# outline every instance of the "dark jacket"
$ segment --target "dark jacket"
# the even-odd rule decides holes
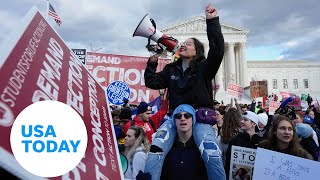
[[[249,134],[247,133],[242,133],[244,132],[240,133],[230,141],[226,154],[225,169],[226,174],[228,179],[229,174],[230,166],[231,155],[232,145],[237,146],[249,148],[257,149],[258,145],[258,144],[263,138],[257,134],[255,134],[250,138]]]
[[[301,138],[300,145],[311,155],[312,155],[314,160],[317,161],[319,160],[319,155],[320,149],[317,145],[312,137],[312,135],[311,135],[307,138]]]
[[[288,148],[284,150],[280,150],[276,148],[274,144],[269,144],[271,143],[267,140],[266,140],[259,142],[259,147],[270,150],[291,155],[307,159],[313,160],[313,156],[309,154],[306,150],[301,147],[296,150],[296,153],[292,152],[292,149]]]
[[[161,180],[174,180],[178,179],[185,180],[203,180],[208,179],[207,176],[206,168],[198,148],[195,143],[192,136],[185,144],[179,141],[176,135],[174,143],[171,149],[167,155],[164,162],[161,175]]]
[[[209,43],[209,50],[207,59],[196,59],[194,71],[189,67],[183,73],[182,64],[182,59],[179,59],[175,62],[166,65],[161,72],[156,73],[156,70],[158,63],[148,61],[144,75],[146,87],[153,89],[161,89],[168,88],[169,98],[169,108],[172,112],[179,104],[189,104],[195,107],[205,107],[212,108],[213,104],[213,99],[212,80],[215,76],[221,64],[224,53],[224,42],[218,17],[206,21],[207,25],[207,32]]]

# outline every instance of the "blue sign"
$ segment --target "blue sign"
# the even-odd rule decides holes
[[[129,99],[130,95],[130,88],[125,82],[121,81],[115,81],[108,85],[106,92],[107,100],[111,103],[116,105],[120,105],[124,104],[124,99]]]

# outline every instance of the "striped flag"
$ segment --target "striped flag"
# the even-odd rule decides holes
[[[62,22],[61,21],[60,17],[59,16],[55,11],[52,5],[49,3],[49,8],[48,15],[52,17],[53,17],[53,18],[59,26],[60,26]]]

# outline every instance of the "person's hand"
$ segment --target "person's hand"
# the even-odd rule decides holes
[[[149,172],[145,173],[140,170],[137,176],[136,175],[136,180],[151,180],[152,178],[152,176]]]
[[[235,104],[238,104],[237,99],[238,98],[234,98]]]
[[[162,55],[160,54],[156,54],[154,55],[149,58],[149,62],[150,62],[154,63],[158,61],[158,57]]]
[[[211,19],[215,17],[216,17],[217,13],[217,9],[209,3],[206,7],[205,9],[206,19]]]

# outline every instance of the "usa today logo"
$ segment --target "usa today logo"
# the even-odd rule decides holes
[[[78,113],[68,105],[57,101],[41,101],[30,105],[23,110],[17,117],[12,126],[10,137],[11,149],[16,159],[23,168],[35,175],[43,177],[54,177],[63,175],[75,168],[84,156],[87,145],[87,131],[84,122]]]

